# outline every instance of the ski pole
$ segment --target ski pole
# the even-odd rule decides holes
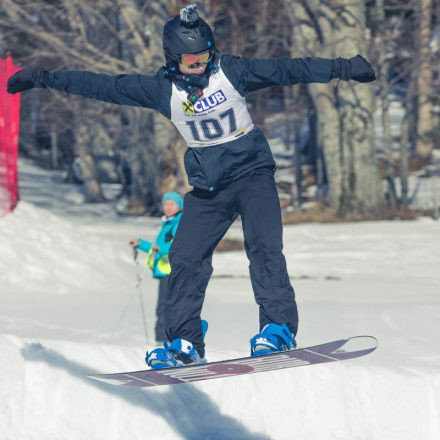
[[[136,264],[137,269],[136,276],[136,287],[138,291],[139,296],[142,319],[142,320],[144,332],[146,343],[148,346],[149,340],[146,320],[145,308],[142,289],[141,286],[142,278],[140,274],[138,256],[138,251],[137,247],[133,247],[133,257]]]

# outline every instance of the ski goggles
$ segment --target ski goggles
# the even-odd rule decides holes
[[[180,57],[180,64],[187,68],[196,68],[202,65],[205,65],[209,63],[212,58],[212,53],[211,51],[207,51],[202,53],[196,54],[182,54]]]

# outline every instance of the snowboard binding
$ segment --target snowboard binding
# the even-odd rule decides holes
[[[172,368],[185,366],[187,365],[202,364],[207,363],[206,358],[201,358],[196,349],[191,342],[179,338],[173,340],[170,344],[165,340],[163,344],[163,348],[157,348],[150,352],[147,351],[145,359],[147,365],[154,369]],[[202,320],[202,325],[203,337],[205,336],[208,326],[207,321]]]
[[[262,332],[256,335],[250,340],[251,350],[251,357],[259,356],[295,349],[297,344],[292,333],[286,324],[281,324],[269,323],[263,328]]]

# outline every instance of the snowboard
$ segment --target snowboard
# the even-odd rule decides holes
[[[255,357],[247,357],[182,367],[153,370],[152,369],[139,371],[108,374],[92,374],[87,377],[115,385],[122,385],[138,387],[148,387],[164,385],[172,385],[247,374],[263,372],[296,367],[334,362],[357,358],[368,354],[374,351],[378,345],[377,339],[372,336],[358,336],[339,340],[314,346]]]

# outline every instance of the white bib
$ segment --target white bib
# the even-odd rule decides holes
[[[172,83],[171,108],[171,120],[175,125],[189,147],[207,147],[226,143],[234,140],[253,129],[253,124],[244,99],[232,85],[220,67],[218,72],[210,76],[209,83],[203,91],[203,96],[192,105],[187,99],[187,91],[179,90],[176,85]]]

